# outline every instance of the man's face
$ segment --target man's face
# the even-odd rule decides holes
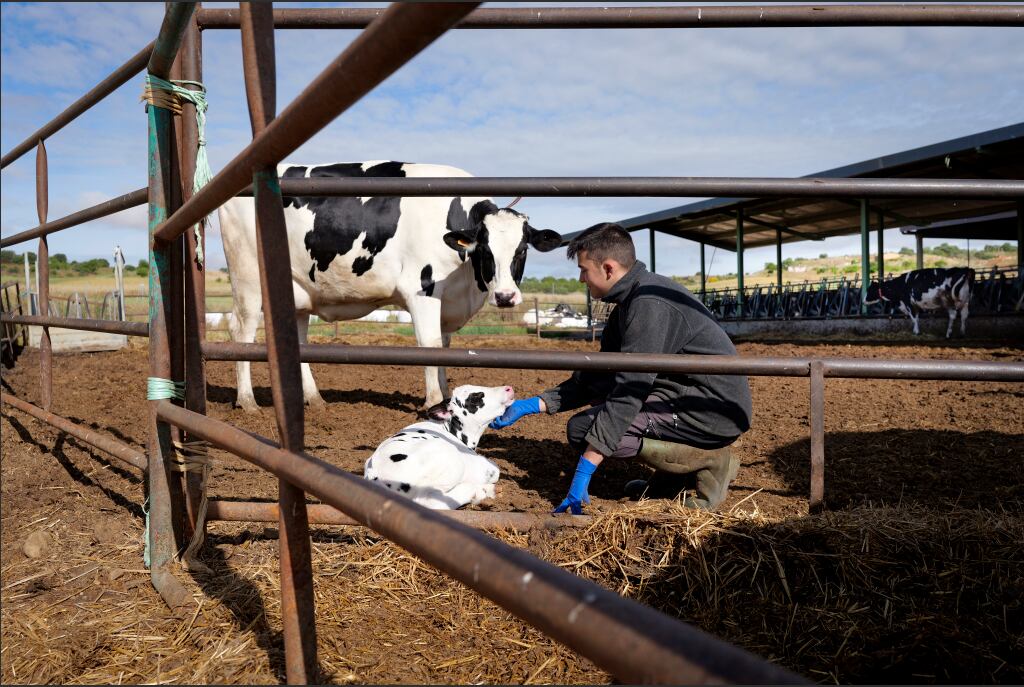
[[[615,282],[611,279],[611,270],[607,260],[603,263],[591,260],[586,251],[580,251],[577,255],[577,261],[580,272],[579,281],[587,285],[592,298],[603,298]]]

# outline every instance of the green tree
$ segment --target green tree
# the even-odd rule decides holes
[[[900,248],[899,255],[906,256],[911,256],[915,254],[915,250],[905,246]]]
[[[771,274],[775,273],[777,267],[774,262],[766,262],[764,265],[764,269],[767,273]]]
[[[826,259],[828,258],[828,254],[826,253],[822,253],[818,255],[819,259]]]

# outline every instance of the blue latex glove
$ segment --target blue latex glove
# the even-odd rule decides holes
[[[489,427],[493,429],[500,429],[511,425],[524,416],[534,414],[541,412],[540,407],[540,397],[536,396],[527,399],[515,400],[506,410],[503,415],[489,423]]]
[[[553,512],[557,514],[570,510],[573,515],[582,515],[582,504],[589,504],[590,500],[587,491],[591,477],[598,467],[581,455],[567,496]]]

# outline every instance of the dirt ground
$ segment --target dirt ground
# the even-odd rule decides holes
[[[137,472],[5,405],[2,420],[2,535],[0,541],[3,646],[0,655],[3,682],[275,682],[284,679],[277,590],[276,529],[214,522],[202,557],[215,573],[190,579],[201,604],[192,618],[177,618],[160,602],[142,565],[143,489]],[[754,427],[736,444],[743,463],[717,526],[773,528],[818,528],[802,541],[801,556],[837,556],[845,536],[858,556],[857,524],[885,513],[890,522],[931,523],[948,534],[950,518],[994,517],[990,530],[965,536],[984,551],[1021,532],[1024,503],[1024,384],[830,379],[826,386],[826,515],[810,516],[807,507],[809,450],[808,379],[753,377]],[[612,679],[595,666],[365,530],[314,527],[321,679],[327,682],[477,683],[594,683]],[[1024,565],[1020,553],[991,555],[993,587],[979,603],[979,634],[923,630],[916,642],[895,652],[856,624],[857,606],[840,609],[853,629],[824,626],[828,599],[807,600],[799,616],[784,575],[778,601],[787,609],[780,620],[749,607],[710,614],[644,591],[624,569],[625,586],[569,551],[571,533],[501,534],[502,538],[821,681],[1015,682],[1024,679],[1024,620],[1020,603]],[[417,418],[424,381],[420,368],[316,365],[313,370],[328,407],[306,413],[307,451],[356,473],[379,441]],[[138,448],[145,448],[147,352],[137,343],[126,351],[58,357],[54,369],[54,411]],[[564,443],[565,415],[531,417],[508,429],[485,434],[478,449],[503,470],[496,510],[545,512],[564,497],[577,457]],[[751,356],[965,359],[1011,361],[1024,359],[1022,347],[743,344],[738,352]],[[276,437],[266,365],[254,365],[254,383],[261,412],[252,416],[234,408],[234,365],[208,364],[208,415],[267,436]],[[276,499],[276,478],[218,450],[210,494],[226,499]],[[608,460],[591,483],[592,513],[614,518],[633,508],[668,509],[670,502],[631,503],[620,497],[623,483],[648,471],[635,463]],[[450,368],[449,384],[512,385],[523,398],[559,382],[567,373],[554,371]],[[956,624],[969,604],[953,591],[927,587],[913,616]],[[596,343],[527,338],[456,337],[454,347],[596,350]],[[38,403],[38,359],[28,351],[3,378],[4,391]],[[657,547],[686,550],[685,537],[667,543],[646,529],[641,538],[655,560],[665,558]],[[816,632],[838,632],[832,659],[806,649]],[[953,571],[940,550],[918,561],[937,581]],[[390,335],[347,339],[346,343],[412,345],[411,338]],[[892,611],[887,600],[877,619],[892,628]],[[959,560],[964,592],[972,573]],[[38,556],[26,556],[26,543],[39,544]],[[880,585],[881,580],[864,577],[852,585]],[[745,586],[725,576],[722,585]]]

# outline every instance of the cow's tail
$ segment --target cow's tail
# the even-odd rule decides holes
[[[969,305],[974,288],[975,278],[975,270],[972,268],[965,268],[961,278],[954,283],[952,290],[955,300]]]

